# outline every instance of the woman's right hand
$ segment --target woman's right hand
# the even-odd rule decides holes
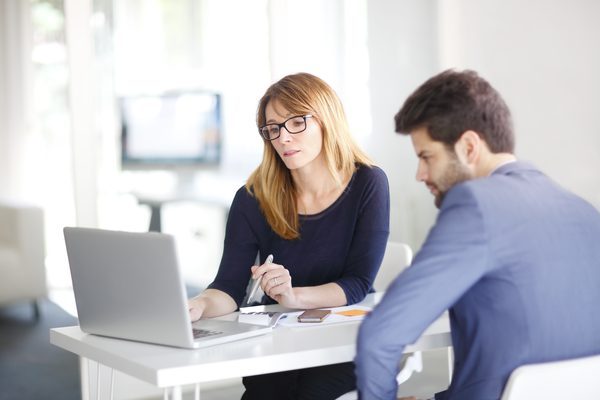
[[[199,320],[202,316],[206,307],[206,299],[202,297],[198,296],[188,300],[188,308],[190,316],[192,322]]]
[[[235,311],[238,307],[234,299],[224,292],[216,289],[209,288],[198,295],[188,300],[188,308],[191,320],[196,321],[202,317],[207,318],[211,318],[227,314]]]

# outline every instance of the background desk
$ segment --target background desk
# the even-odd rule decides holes
[[[135,190],[131,193],[137,199],[139,204],[145,205],[149,207],[151,212],[149,230],[160,232],[162,228],[161,213],[163,205],[173,202],[177,202],[188,201],[210,206],[217,206],[223,210],[224,220],[226,221],[230,205],[238,189],[245,184],[245,178],[233,177],[223,174],[201,174],[199,178],[186,183],[166,191],[160,190],[160,188],[154,187],[149,190]]]
[[[173,387],[174,399],[181,399],[181,385],[206,382],[238,377],[298,369],[352,361],[355,355],[355,345],[359,322],[299,328],[278,327],[271,334],[197,350],[180,349],[107,338],[86,334],[77,326],[51,329],[50,343],[79,355],[83,359],[90,359],[162,388]],[[415,344],[407,347],[405,351],[410,352],[451,346],[451,340],[447,313],[429,327]],[[371,295],[362,304],[371,306],[376,299]],[[85,380],[82,384],[82,390],[86,391],[87,387]]]

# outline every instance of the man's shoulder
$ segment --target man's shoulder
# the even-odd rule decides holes
[[[489,176],[468,180],[458,184],[449,191],[454,193],[454,195],[471,197],[484,199],[489,198],[493,198],[503,194],[509,195],[519,191],[519,187],[528,187],[535,190],[536,187],[544,186],[552,184],[552,181],[547,178],[542,172],[530,164],[525,162],[515,161],[501,167]]]
[[[458,206],[471,206],[484,215],[497,217],[493,220],[505,222],[506,217],[522,218],[522,220],[532,220],[532,216],[552,217],[554,209],[568,207],[571,213],[575,210],[584,211],[594,214],[591,205],[582,198],[562,187],[539,170],[527,163],[510,163],[514,165],[507,166],[487,177],[469,180],[456,185],[449,190],[442,205],[442,210],[448,210]]]

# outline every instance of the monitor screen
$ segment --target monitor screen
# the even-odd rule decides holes
[[[161,169],[165,168],[215,166],[220,162],[221,148],[220,94],[203,91],[169,93],[158,95],[145,95],[120,97],[121,125],[121,159],[123,169]]]

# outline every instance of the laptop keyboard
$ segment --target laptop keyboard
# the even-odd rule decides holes
[[[224,333],[220,331],[209,330],[205,329],[193,329],[193,333],[194,339],[196,339],[203,338],[220,334]]]

